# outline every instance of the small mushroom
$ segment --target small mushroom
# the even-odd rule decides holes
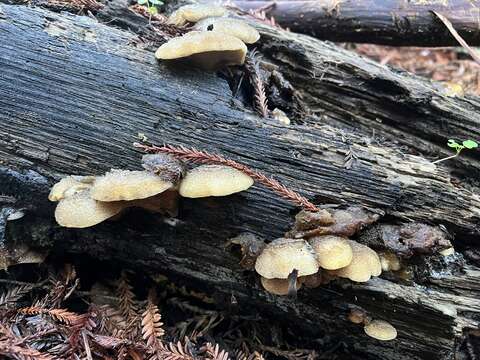
[[[353,252],[347,238],[337,236],[329,235],[327,236],[322,236],[314,237],[309,240],[309,243],[314,250],[319,264],[323,269],[334,270],[348,266],[351,262],[353,257]]]
[[[227,11],[224,7],[219,6],[215,5],[201,4],[194,4],[192,5],[186,5],[181,7],[175,11],[170,15],[168,19],[168,23],[178,26],[182,26],[188,23],[188,22],[195,23],[203,19],[211,17],[218,17],[226,15]]]
[[[454,247],[449,247],[445,249],[439,251],[439,254],[445,257],[452,255],[456,252],[455,251]]]
[[[397,336],[397,331],[392,325],[385,321],[381,320],[373,320],[364,326],[364,330],[367,335],[378,340],[385,341],[389,341],[395,339]]]
[[[147,198],[161,193],[171,188],[174,184],[165,181],[155,174],[145,171],[115,170],[111,170],[110,172],[96,179],[91,189],[91,195],[93,199],[100,201],[107,202],[125,200],[134,200]]]
[[[83,228],[90,227],[102,222],[107,219],[112,217],[119,213],[124,208],[124,204],[120,202],[102,202],[92,199],[89,189],[74,194],[61,200],[58,204],[55,211],[55,218],[58,224],[65,227],[74,228]]]
[[[319,270],[319,267],[313,250],[309,244],[303,240],[279,238],[273,241],[266,246],[256,260],[255,267],[256,272],[267,279],[287,279],[294,270],[298,270],[298,276],[304,276],[314,274]]]
[[[48,197],[49,200],[52,201],[57,202],[70,195],[72,195],[76,192],[82,191],[90,188],[92,184],[96,177],[90,176],[76,176],[72,175],[66,177],[62,179],[53,186]]]
[[[207,31],[220,32],[226,34],[231,35],[241,40],[247,44],[251,44],[256,42],[259,40],[260,36],[259,32],[253,27],[244,21],[239,19],[225,18],[216,17],[204,19],[195,24],[193,28],[198,31]]]
[[[380,260],[376,252],[364,245],[351,240],[348,240],[353,252],[353,257],[351,263],[346,267],[336,270],[335,273],[338,277],[348,278],[353,281],[358,282],[367,282],[373,276],[379,276],[381,273],[381,265]]]
[[[380,259],[382,270],[383,271],[399,271],[401,268],[401,262],[398,256],[391,252],[380,252],[378,255]]]
[[[269,279],[262,277],[261,278],[261,283],[264,289],[270,293],[277,295],[283,295],[281,296],[288,295],[289,293],[289,283],[290,283],[288,279]],[[296,287],[297,290],[301,288],[302,284],[297,278]]]
[[[156,58],[162,60],[185,60],[205,70],[215,70],[230,65],[243,65],[247,51],[246,45],[239,39],[230,35],[218,32],[204,32],[192,31],[180,37],[173,38],[158,48],[155,54]]]
[[[189,198],[196,198],[214,196],[225,196],[246,190],[254,183],[253,179],[249,176],[236,169],[227,166],[215,165],[202,165],[187,172],[187,174],[180,184],[179,191],[181,196]]]
[[[348,320],[353,323],[356,324],[363,324],[368,320],[366,312],[360,309],[351,309],[351,310],[348,315]]]

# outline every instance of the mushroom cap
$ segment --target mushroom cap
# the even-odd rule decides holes
[[[335,272],[339,277],[348,278],[353,281],[358,282],[366,282],[373,276],[379,276],[381,273],[381,262],[376,252],[364,245],[351,240],[348,240],[353,252],[353,257],[351,263],[346,267],[336,270]]]
[[[320,267],[329,270],[336,270],[347,266],[351,263],[353,256],[353,252],[347,238],[331,235],[321,236],[311,238],[309,242],[315,252]]]
[[[302,239],[289,239],[281,238],[273,241],[266,246],[257,258],[255,265],[256,272],[268,279],[276,278],[277,279],[287,279],[290,273],[296,269],[298,272],[298,276],[304,276],[316,273],[319,269],[313,250],[309,244]]]
[[[277,295],[288,295],[289,287],[289,280],[287,279],[269,279],[262,277],[261,278],[261,283],[264,289],[270,293]],[[302,287],[302,283],[297,279],[297,289],[300,289]]]
[[[206,18],[211,17],[218,17],[226,15],[227,11],[226,8],[217,5],[199,4],[194,4],[190,5],[186,5],[181,7],[175,11],[169,16],[168,21],[169,24],[173,24],[178,26],[182,26],[189,22],[194,23]]]
[[[395,339],[397,336],[397,331],[392,325],[385,321],[381,320],[374,320],[364,326],[364,330],[367,335],[378,340],[387,341]]]
[[[249,176],[236,169],[227,166],[215,165],[202,165],[187,172],[186,176],[182,181],[179,188],[179,192],[181,196],[191,198],[196,198],[214,196],[224,196],[246,190],[253,184],[253,179]]]
[[[91,195],[93,199],[106,202],[114,201],[144,199],[161,193],[171,188],[173,184],[163,180],[158,176],[147,171],[113,170],[96,179],[91,189]]]
[[[75,176],[71,175],[63,178],[53,186],[49,194],[48,199],[51,201],[59,201],[68,196],[72,195],[77,192],[85,190],[91,187],[91,185],[94,181],[96,177],[90,176]]]
[[[55,211],[55,218],[58,224],[65,227],[74,228],[84,228],[93,226],[119,213],[124,208],[124,204],[117,202],[102,202],[92,199],[89,189],[74,194],[61,200],[58,204]]]
[[[214,17],[201,20],[195,24],[194,29],[200,31],[208,31],[219,32],[231,35],[241,40],[245,43],[250,44],[254,43],[259,40],[260,36],[259,32],[255,28],[251,26],[246,22],[242,20],[229,18],[224,18]]]
[[[399,258],[394,253],[390,252],[380,252],[378,255],[380,259],[382,271],[397,271],[401,269],[401,262]]]
[[[203,69],[212,70],[223,66],[232,65],[240,65],[244,63],[247,50],[246,45],[239,39],[233,36],[224,33],[211,31],[203,32],[192,31],[180,37],[173,38],[158,48],[155,54],[157,59],[165,60],[182,59],[187,58],[195,64]]]

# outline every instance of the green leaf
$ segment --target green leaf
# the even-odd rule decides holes
[[[143,5],[147,3],[147,0],[137,0],[137,2],[139,5]]]
[[[462,143],[465,148],[469,149],[473,149],[478,147],[478,143],[472,140],[465,140],[467,141],[463,141],[463,143]]]
[[[449,139],[447,145],[448,146],[452,148],[457,148],[461,146],[461,145],[457,143],[454,139]]]
[[[150,7],[149,6],[148,11],[151,15],[155,15],[158,14],[158,11],[156,7]]]
[[[150,3],[154,5],[159,5],[162,3],[158,0],[150,0]]]

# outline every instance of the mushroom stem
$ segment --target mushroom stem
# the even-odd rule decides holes
[[[298,270],[295,269],[289,274],[288,279],[288,284],[289,282],[288,289],[288,296],[294,298],[298,297],[297,296],[297,286]]]
[[[282,197],[297,205],[301,206],[305,209],[314,212],[320,211],[317,207],[307,199],[296,192],[279,183],[279,182],[245,166],[232,160],[227,159],[219,155],[197,150],[193,148],[192,149],[182,146],[175,147],[167,144],[161,147],[153,145],[150,146],[138,143],[133,143],[134,147],[141,149],[146,152],[151,153],[165,153],[170,154],[181,160],[189,162],[211,164],[217,164],[229,166],[238,170],[244,173],[265,186],[271,189]]]

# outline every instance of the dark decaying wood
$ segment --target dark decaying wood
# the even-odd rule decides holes
[[[375,0],[287,0],[279,1],[257,0],[236,0],[228,3],[244,11],[264,12],[267,18],[273,17],[278,24],[293,31],[311,35],[320,39],[338,42],[351,42],[372,43],[399,46],[456,46],[457,43],[442,23],[437,20],[432,11],[440,12],[449,19],[454,27],[470,45],[480,45],[479,19],[480,9],[477,1],[461,0],[417,0],[411,1],[385,0],[381,1]]]
[[[284,95],[277,97],[277,107],[290,98],[305,101],[303,117],[282,104],[294,122],[289,127],[271,119],[260,119],[243,97],[234,97],[227,81],[218,75],[159,64],[134,33],[103,24],[90,18],[13,5],[0,7],[0,185],[2,206],[27,212],[21,220],[6,222],[6,243],[9,248],[21,244],[48,249],[53,256],[80,255],[110,261],[150,273],[165,272],[198,289],[213,293],[220,307],[229,307],[234,295],[240,312],[282,319],[309,340],[320,339],[318,351],[342,342],[366,359],[452,359],[464,331],[478,327],[480,313],[478,267],[463,260],[460,254],[450,258],[415,256],[411,259],[414,276],[407,282],[388,275],[360,285],[341,280],[324,287],[300,292],[297,300],[266,295],[253,274],[241,270],[238,257],[225,248],[226,239],[248,230],[270,240],[290,229],[297,209],[265,188],[255,186],[248,191],[230,197],[181,201],[178,218],[168,220],[138,211],[116,222],[107,222],[90,229],[76,230],[60,228],[53,221],[53,205],[46,200],[50,185],[63,174],[99,174],[111,168],[140,169],[140,153],[131,146],[141,132],[153,143],[183,145],[221,154],[270,175],[319,204],[362,205],[382,215],[381,224],[402,224],[414,221],[443,226],[455,237],[453,242],[458,251],[472,246],[479,237],[480,204],[476,179],[480,158],[474,152],[435,167],[427,158],[442,157],[447,137],[479,138],[479,106],[477,98],[449,98],[438,85],[378,65],[340,48],[306,37],[261,26],[262,39],[258,46],[268,69],[276,68],[267,88],[283,82]],[[362,329],[345,320],[351,306],[363,307],[372,317],[386,319],[398,329],[399,338],[392,342],[379,342],[365,336]],[[140,30],[146,23],[137,22]]]

